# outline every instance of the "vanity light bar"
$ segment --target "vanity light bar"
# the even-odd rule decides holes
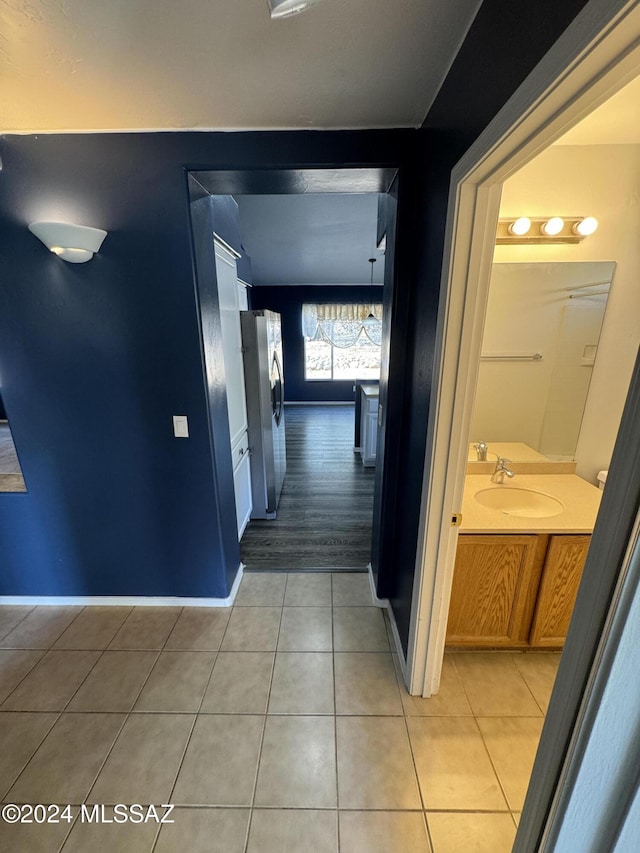
[[[551,217],[515,217],[499,220],[496,239],[496,244],[555,244],[579,243],[587,236],[591,234],[596,230],[598,223],[594,217],[578,217],[574,216],[566,217],[553,216]],[[525,228],[528,222],[530,227]]]

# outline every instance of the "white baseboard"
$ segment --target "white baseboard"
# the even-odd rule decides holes
[[[375,586],[375,582],[373,577],[372,566],[370,562],[367,567],[369,581],[372,598],[375,606],[382,608],[389,608],[389,599],[381,599],[377,597],[377,592]]]
[[[121,606],[152,607],[175,606],[202,607],[232,607],[243,575],[244,566],[241,562],[229,596],[225,598],[167,597],[141,596],[0,596],[0,605],[10,605],[57,606],[69,605],[84,606]]]
[[[397,653],[405,685],[408,684],[407,677],[407,668],[402,645],[394,614],[390,604],[389,599],[382,599],[377,597],[371,563],[367,566],[372,598],[375,606],[386,609],[391,627],[395,648],[395,652]]]
[[[387,610],[395,646],[395,650],[397,654],[405,686],[408,688],[408,671],[401,640],[392,608],[388,605]]]

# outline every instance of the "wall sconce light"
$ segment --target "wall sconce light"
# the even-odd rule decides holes
[[[48,249],[65,261],[73,263],[85,263],[93,257],[94,253],[98,252],[108,232],[101,229],[58,222],[41,221],[32,223],[28,226],[30,231],[43,242]]]
[[[320,0],[268,0],[271,18],[275,20],[293,16],[304,11],[311,6],[316,4]]]
[[[593,217],[555,217],[522,217],[499,220],[496,238],[496,244],[542,244],[579,243],[587,236],[594,233],[598,226],[598,221]]]

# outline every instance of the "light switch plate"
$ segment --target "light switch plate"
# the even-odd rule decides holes
[[[173,417],[173,421],[174,437],[179,438],[188,438],[189,436],[187,415],[177,415]]]

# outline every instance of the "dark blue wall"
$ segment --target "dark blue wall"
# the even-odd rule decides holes
[[[257,286],[250,289],[251,308],[271,309],[281,314],[282,322],[284,370],[285,380],[285,400],[311,402],[354,402],[353,381],[304,381],[304,345],[301,327],[301,313],[303,303],[351,303],[368,302],[372,299],[370,287],[354,286],[270,286]],[[376,286],[376,301],[382,302],[382,286]]]
[[[416,131],[361,132],[93,134],[73,135],[8,136],[1,139],[0,210],[0,367],[3,395],[27,484],[27,494],[0,494],[0,595],[227,595],[235,570],[223,542],[229,539],[228,519],[233,493],[218,491],[215,452],[225,441],[211,421],[195,281],[186,169],[283,168],[335,166],[395,166],[411,171]],[[49,252],[26,228],[30,221],[59,218],[108,229],[109,233],[98,256],[85,265],[67,264]],[[178,440],[172,436],[172,414],[189,416],[190,438]]]

